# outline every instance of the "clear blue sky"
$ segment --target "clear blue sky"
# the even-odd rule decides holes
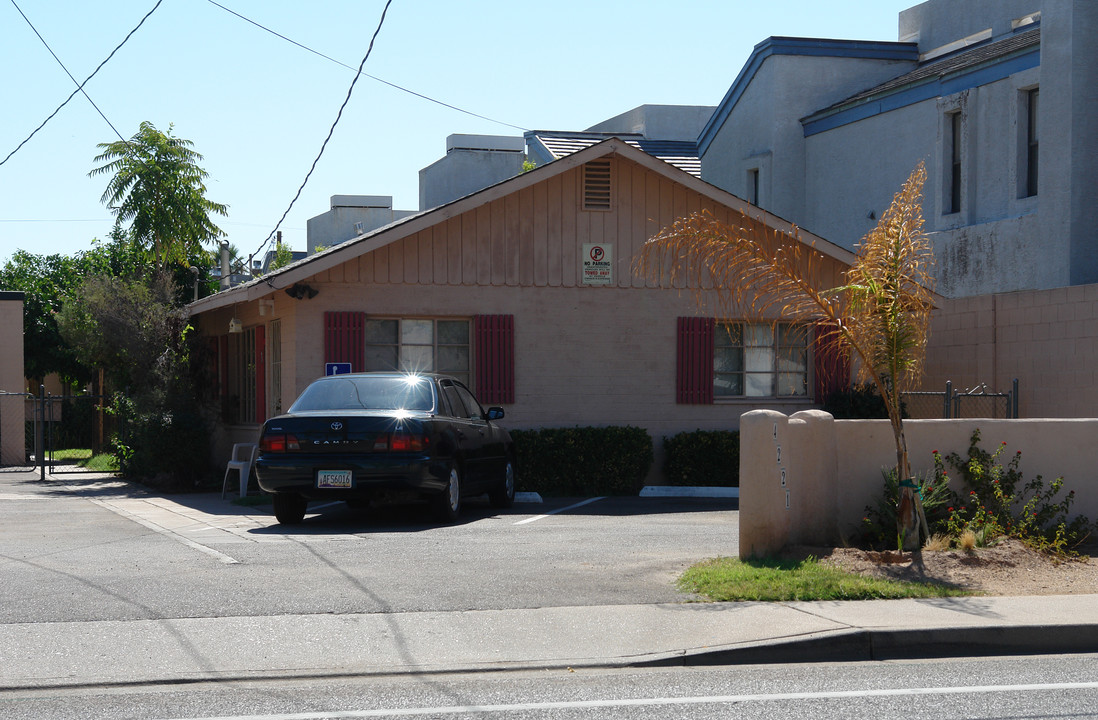
[[[453,133],[521,135],[521,129],[581,130],[641,104],[717,105],[758,42],[775,35],[896,41],[898,12],[917,0],[771,0],[761,3],[738,0],[596,0],[525,3],[508,0],[394,0],[364,73],[499,122],[476,118],[363,76],[310,182],[280,228],[293,249],[304,249],[306,219],[327,211],[333,194],[392,195],[396,209],[418,210],[418,172],[444,155],[446,137]],[[243,254],[254,252],[277,224],[304,178],[345,97],[354,72],[273,36],[206,0],[166,0],[85,89],[120,135],[129,139],[144,120],[193,142],[209,174],[207,197],[229,206],[229,216],[216,221]],[[19,248],[42,254],[76,252],[107,236],[114,219],[100,201],[107,177],[88,178],[98,144],[119,139],[112,128],[80,94],[0,168],[0,264]],[[82,82],[155,4],[155,0],[17,0],[0,3],[0,161],[6,156],[76,88],[17,10],[16,3],[72,74]],[[314,4],[281,0],[217,0],[222,5],[297,42],[356,68],[380,19],[384,0],[331,0]]]

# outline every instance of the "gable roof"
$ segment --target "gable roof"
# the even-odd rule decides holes
[[[531,131],[524,134],[532,154],[548,162],[554,161],[613,137],[619,138],[628,144],[697,177],[701,176],[701,168],[696,143],[688,141],[660,140],[646,139],[642,134],[628,133]]]
[[[945,56],[925,62],[915,69],[852,96],[802,119],[806,136],[818,133],[874,115],[925,100],[955,93],[962,90],[996,81],[1039,64],[1041,31],[1038,27],[997,40],[984,42]]]
[[[780,37],[771,37],[756,45],[744,66],[699,136],[697,144],[699,154],[703,156],[757,72],[768,57],[786,55],[812,57],[830,57],[918,62],[918,47],[916,43]]]
[[[186,308],[193,315],[238,303],[256,300],[285,289],[314,275],[412,235],[420,231],[583,165],[595,159],[618,155],[727,207],[744,213],[778,231],[790,234],[795,230],[793,224],[640,150],[624,140],[614,137],[441,206],[406,217],[288,265],[256,279],[191,303]],[[845,264],[851,264],[856,256],[846,249],[800,228],[796,228],[803,242],[810,243],[821,253]]]

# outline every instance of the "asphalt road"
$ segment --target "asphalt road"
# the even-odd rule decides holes
[[[735,500],[645,498],[559,499],[500,512],[477,500],[468,502],[460,522],[445,527],[436,524],[418,507],[395,507],[364,513],[339,504],[317,508],[300,527],[277,526],[267,507],[240,507],[211,494],[161,497],[124,483],[98,482],[76,475],[42,483],[34,475],[0,474],[0,558],[5,570],[0,592],[0,623],[504,609],[640,603],[680,602],[685,598],[672,585],[679,571],[701,558],[737,553],[738,522]]]
[[[20,691],[0,697],[0,718],[35,720],[130,718],[137,720],[348,720],[356,718],[479,718],[581,720],[610,717],[637,720],[750,718],[754,720],[832,720],[836,718],[903,718],[913,720],[1064,718],[1092,718],[1098,699],[1098,658],[1094,655],[835,664],[746,666],[698,669],[680,668],[517,672],[295,680],[98,689]]]

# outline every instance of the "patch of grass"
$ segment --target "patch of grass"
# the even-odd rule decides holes
[[[929,583],[909,583],[868,577],[821,565],[813,558],[798,560],[771,558],[741,560],[733,558],[716,558],[703,561],[686,570],[678,582],[679,590],[700,594],[713,601],[776,601],[855,600],[940,597],[966,595],[967,591]]]
[[[119,472],[117,458],[111,453],[102,453],[93,455],[91,450],[86,448],[53,450],[53,462],[73,463],[79,466],[95,472]]]
[[[85,448],[72,448],[68,449],[63,449],[53,450],[52,455],[54,461],[78,461],[91,459],[92,455],[91,449]]]

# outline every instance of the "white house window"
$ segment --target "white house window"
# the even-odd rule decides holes
[[[444,373],[455,377],[467,386],[471,381],[470,320],[415,318],[383,319],[367,318],[365,322],[365,369],[369,371],[378,370],[391,370]]]
[[[785,323],[770,324],[729,323],[717,325],[714,336],[714,397],[801,397],[807,395],[808,381],[808,332],[806,328]]]

